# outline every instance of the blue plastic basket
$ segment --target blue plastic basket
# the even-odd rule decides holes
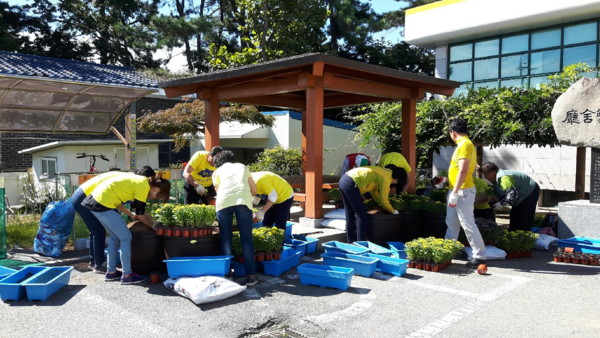
[[[369,253],[366,255],[369,257],[378,259],[377,264],[377,271],[380,272],[394,275],[399,277],[403,276],[406,272],[409,261],[404,259],[400,259]]]
[[[236,260],[232,260],[231,263],[233,266],[234,273],[233,271],[234,278],[235,277],[245,277],[246,275],[245,265]],[[261,262],[255,262],[255,266],[257,270],[259,267],[259,263],[263,263]]]
[[[358,246],[362,247],[367,248],[371,253],[390,257],[393,257],[393,251],[368,241],[357,241],[352,244]]]
[[[121,253],[120,246],[117,251],[117,254],[116,265],[121,265]],[[108,251],[106,248],[104,252],[105,254],[105,259],[107,263],[108,261]]]
[[[388,242],[388,245],[394,254],[394,257],[401,259],[406,259],[407,257],[406,255],[404,243],[400,242]]]
[[[296,250],[300,251],[301,256],[305,255],[307,250],[308,242],[303,241],[290,238],[285,238],[284,241],[284,245],[292,248]]]
[[[46,267],[26,267],[6,277],[0,281],[0,296],[3,301],[10,300],[16,301],[25,295],[26,290],[23,284],[27,281],[35,277],[40,273],[47,269]]]
[[[600,239],[580,236],[564,239],[558,240],[558,247],[569,247],[573,248],[575,252],[581,252],[595,254],[600,254]]]
[[[277,277],[283,273],[296,267],[300,264],[300,251],[296,250],[283,250],[281,256],[280,260],[263,261],[262,265],[264,268],[264,274],[273,276]]]
[[[352,277],[354,274],[354,270],[350,268],[311,264],[302,264],[297,269],[300,276],[300,281],[302,285],[315,285],[324,288],[328,287],[337,289],[341,291],[346,291],[350,286]]]
[[[292,228],[294,224],[294,223],[291,222],[287,222],[286,225],[285,237],[287,238],[291,238],[292,236]],[[263,226],[263,224],[262,222],[258,222],[253,224],[253,228],[258,228]]]
[[[194,277],[210,275],[213,276],[224,276],[229,272],[231,259],[234,256],[202,256],[200,257],[187,257],[171,258],[164,261],[167,265],[168,274],[170,278],[177,278],[181,276],[187,276]]]
[[[316,252],[317,246],[319,240],[314,238],[310,238],[303,235],[292,235],[292,239],[299,240],[307,242],[306,250],[306,254],[310,254],[311,253]]]
[[[68,284],[70,280],[71,271],[74,267],[50,267],[24,283],[26,290],[28,299],[31,301],[36,300],[45,301],[52,295]]]
[[[369,277],[374,274],[376,270],[377,260],[376,258],[332,252],[327,252],[322,255],[324,264],[326,265],[350,268],[354,269],[355,274],[367,277]]]
[[[323,246],[326,252],[333,252],[351,254],[357,255],[361,255],[365,254],[370,251],[365,248],[349,244],[336,241],[329,241],[331,242],[324,243]]]
[[[6,277],[16,272],[17,270],[12,269],[1,266],[0,267],[0,280],[1,280]]]

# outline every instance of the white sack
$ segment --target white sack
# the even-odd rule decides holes
[[[346,220],[344,219],[328,219],[324,221],[323,221],[321,225],[321,226],[326,228],[330,228],[342,231],[346,231]]]
[[[486,260],[501,260],[505,259],[506,255],[505,251],[494,246],[486,246]],[[464,251],[465,251],[467,255],[469,260],[473,259],[472,258],[472,253],[473,249],[470,247],[464,247]]]
[[[182,277],[175,279],[169,279],[164,282],[165,287],[184,297],[188,298],[196,304],[204,304],[222,300],[235,296],[246,289],[246,286],[242,286],[225,278],[212,276],[204,276],[202,277]]]
[[[557,245],[558,238],[556,237],[544,234],[539,234],[539,236],[535,243],[533,248],[539,250],[548,250],[552,246],[557,246],[558,244]]]
[[[345,215],[345,209],[336,209],[324,215],[325,218],[330,219],[341,219],[345,220],[346,216]]]

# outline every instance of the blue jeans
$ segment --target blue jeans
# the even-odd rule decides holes
[[[105,228],[93,214],[90,210],[81,205],[82,201],[87,197],[81,188],[78,188],[71,197],[70,200],[74,208],[84,222],[90,232],[89,236],[90,240],[89,245],[90,263],[96,267],[100,267],[104,262],[104,255],[106,232]]]
[[[112,272],[116,271],[116,266],[119,242],[121,249],[121,253],[120,257],[124,275],[128,275],[132,272],[131,267],[131,247],[132,235],[120,213],[115,210],[103,212],[97,212],[91,211],[94,216],[98,219],[109,233],[110,237],[108,244],[107,253],[108,272]]]
[[[245,205],[236,205],[217,211],[217,219],[219,224],[220,234],[220,241],[221,251],[223,255],[231,255],[232,253],[231,247],[233,231],[232,232],[233,222],[233,215],[235,215],[238,225],[243,253],[246,275],[255,275],[255,270],[254,253],[252,233],[252,211]]]
[[[269,227],[276,226],[277,228],[285,230],[288,219],[289,219],[290,211],[293,201],[293,197],[279,204],[275,204],[265,213],[263,221],[263,226]]]
[[[348,244],[357,241],[367,241],[367,235],[368,223],[367,212],[363,198],[357,185],[351,177],[347,175],[343,175],[339,182],[339,188],[344,204],[346,219],[346,227]]]

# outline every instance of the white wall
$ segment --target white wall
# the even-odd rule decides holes
[[[576,147],[561,146],[553,148],[536,146],[529,148],[522,146],[514,146],[510,145],[492,149],[488,147],[484,147],[483,162],[490,161],[495,163],[502,169],[524,172],[535,180],[543,190],[571,191],[575,192]],[[440,151],[440,155],[435,154],[433,159],[434,165],[433,172],[435,176],[441,170],[447,170],[455,147],[443,147]],[[586,157],[586,174],[585,191],[589,193],[590,175],[591,151],[587,148]]]
[[[431,6],[408,11],[406,18],[405,39],[408,43],[430,48],[440,45],[467,39],[474,39],[482,36],[508,33],[519,30],[534,28],[557,23],[568,22],[597,16],[600,12],[600,1],[596,0],[470,0],[458,1],[454,0],[435,3]]]
[[[4,177],[5,181],[5,196],[7,197],[8,201],[11,206],[20,205],[21,203],[22,185],[20,184],[19,177],[28,174],[25,172],[16,172],[12,173],[0,173],[0,177]]]

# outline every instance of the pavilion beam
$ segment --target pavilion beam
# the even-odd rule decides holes
[[[398,100],[402,99],[411,98],[419,99],[423,97],[413,97],[415,91],[411,88],[402,87],[388,84],[372,82],[363,80],[347,78],[336,76],[330,73],[325,73],[324,78],[324,89],[333,91],[353,94]]]
[[[219,105],[219,100],[211,97],[210,91],[204,90],[197,96],[203,95],[203,97],[209,97],[205,101],[205,149],[209,151],[213,148],[212,147],[220,145],[219,124],[220,126]]]
[[[323,170],[323,119],[324,89],[321,81],[315,81],[314,85],[310,85],[306,90],[306,112],[302,119],[307,121],[303,127],[303,151],[306,155],[305,169],[306,185],[306,194],[305,217],[310,218],[321,218],[323,214],[322,204],[323,200],[322,192]],[[322,81],[322,78],[317,79]]]
[[[324,108],[328,109],[331,108],[336,108],[350,106],[360,105],[372,103],[386,102],[390,102],[397,101],[394,99],[383,99],[371,96],[353,95],[346,96],[342,96],[327,98],[325,99]]]
[[[302,91],[306,89],[305,77],[300,74],[281,79],[268,81],[260,81],[224,87],[219,87],[212,91],[213,96],[220,100],[227,100],[260,96],[272,95],[291,92]]]
[[[305,100],[302,98],[287,97],[279,95],[269,95],[265,96],[252,97],[233,99],[229,99],[229,102],[231,102],[247,104],[263,106],[298,110],[300,111],[305,110],[306,104]]]
[[[401,151],[403,156],[404,156],[412,170],[408,175],[408,192],[413,193],[416,191],[416,119],[416,99],[402,99],[402,120]]]

